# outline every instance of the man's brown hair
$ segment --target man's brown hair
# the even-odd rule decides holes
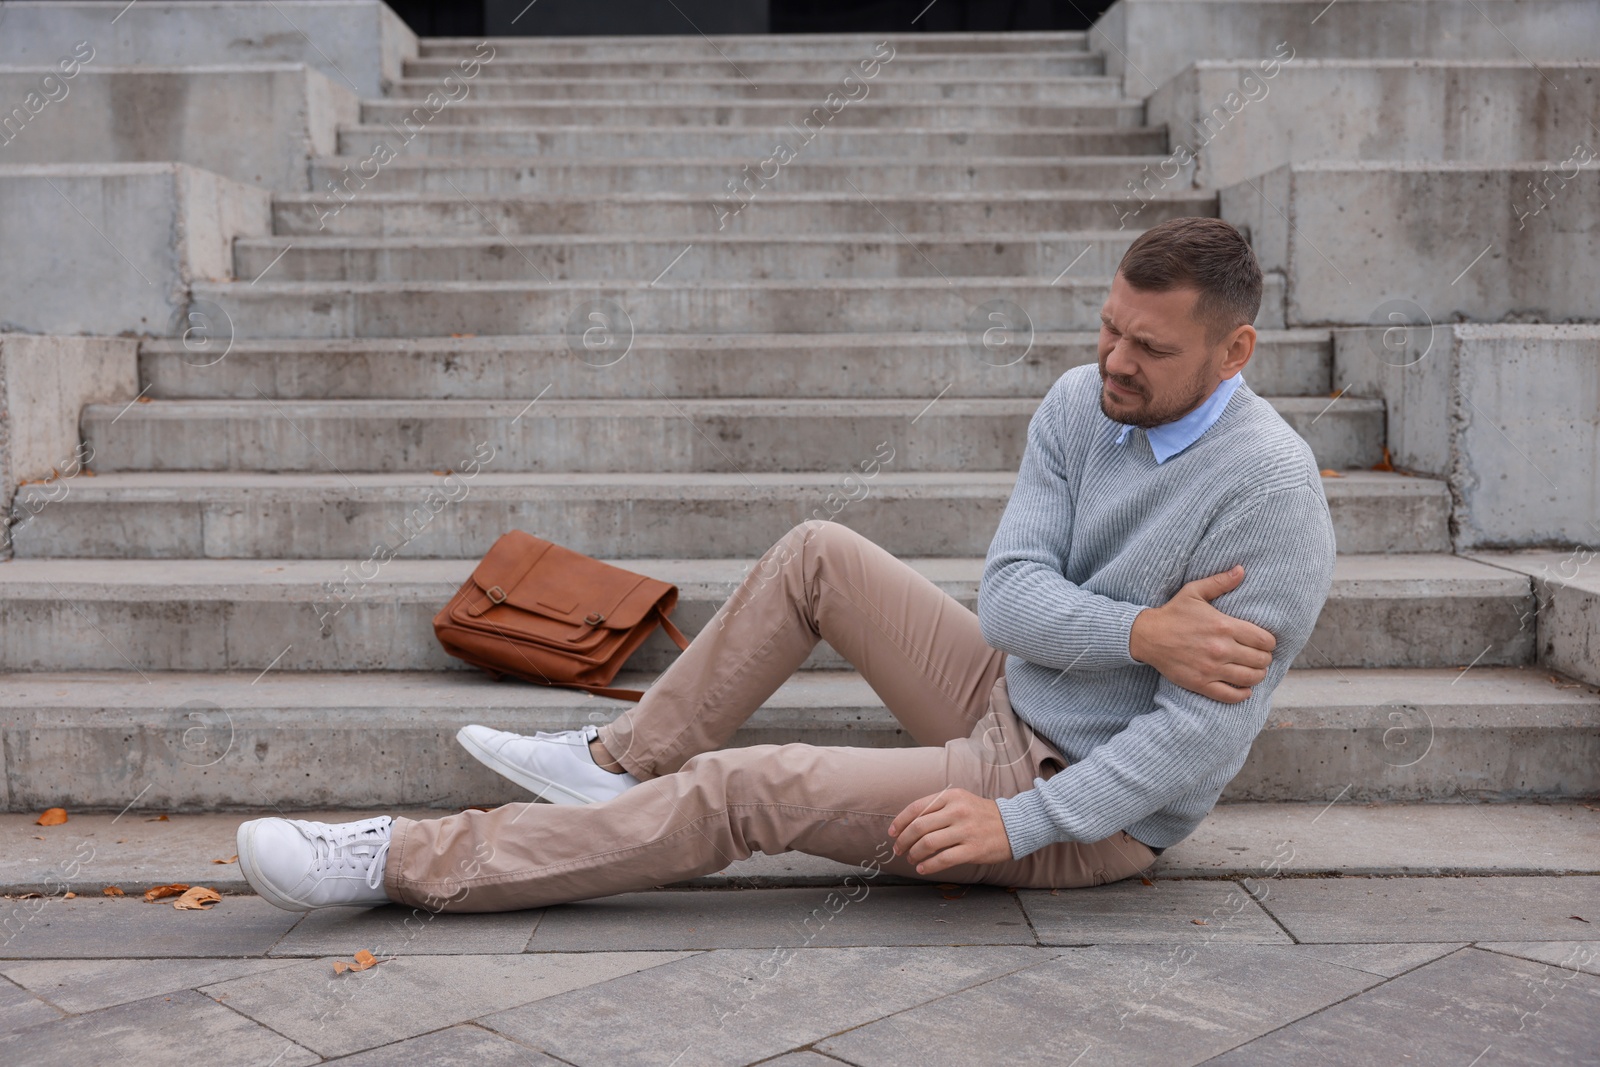
[[[1130,245],[1117,270],[1133,288],[1148,292],[1163,292],[1191,286],[1200,292],[1194,311],[1196,318],[1206,324],[1208,342],[1215,343],[1238,326],[1252,323],[1260,309],[1264,278],[1250,245],[1234,226],[1217,218],[1189,217],[1170,220],[1145,231]]]

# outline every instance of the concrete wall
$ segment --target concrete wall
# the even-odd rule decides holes
[[[1475,554],[1477,560],[1531,576],[1536,600],[1532,618],[1525,618],[1524,624],[1536,630],[1539,663],[1594,685],[1600,685],[1600,523],[1577,547],[1560,551]]]
[[[770,22],[767,0],[675,0],[671,4],[655,0],[605,0],[604,4],[588,0],[542,0],[534,5],[525,0],[484,0],[486,31],[496,35],[608,35],[624,31],[630,34],[672,35],[719,34],[758,34],[768,32]]]
[[[180,314],[188,304],[192,283],[231,279],[233,237],[270,233],[270,192],[179,164],[79,164],[60,166],[0,166],[0,249],[0,330],[35,333],[163,336],[184,332]]]
[[[1523,60],[1296,60],[1286,63],[1251,60],[1201,61],[1189,67],[1150,96],[1147,106],[1148,122],[1170,127],[1173,151],[1195,156],[1194,184],[1215,188],[1243,181],[1286,163],[1321,161],[1466,161],[1486,164],[1566,160],[1579,142],[1600,147],[1600,135],[1589,123],[1600,111],[1600,63],[1531,66]]]
[[[1600,59],[1600,4],[1587,0],[1343,0],[1330,4],[1326,0],[1118,0],[1090,31],[1090,48],[1107,53],[1107,73],[1122,78],[1129,96],[1146,97],[1193,62],[1204,59],[1250,59],[1270,56],[1284,42],[1300,57],[1484,59]]]
[[[0,111],[13,125],[0,128],[0,163],[137,162],[181,162],[244,182],[283,192],[306,192],[309,188],[309,159],[336,153],[338,124],[359,121],[359,98],[351,90],[300,64],[182,68],[86,66],[72,79],[61,79],[51,67],[0,67],[0,102],[23,101],[43,87],[58,99],[43,95],[34,99],[49,101],[36,112],[22,106],[23,120]]]
[[[1296,164],[1220,190],[1221,217],[1247,229],[1264,269],[1287,275],[1285,315],[1289,326],[1377,323],[1377,309],[1396,299],[1418,306],[1430,322],[1593,321],[1600,316],[1593,280],[1600,275],[1600,158],[1580,153],[1559,165],[1483,166],[1468,164]]]
[[[70,492],[72,483],[92,462],[92,455],[80,448],[79,415],[86,404],[131,401],[137,394],[137,341],[117,338],[57,337],[0,334],[0,559],[9,557],[13,531],[32,519],[36,513]],[[13,514],[12,505],[19,482],[53,479],[47,493],[24,509]]]
[[[1406,324],[1403,316],[1387,329],[1335,330],[1334,382],[1350,396],[1380,397],[1388,403],[1387,439],[1396,466],[1447,480],[1454,498],[1452,534],[1457,550],[1549,545],[1600,544],[1600,327],[1565,325],[1428,326],[1425,321]]]
[[[15,0],[0,5],[0,64],[53,65],[80,41],[87,41],[96,53],[95,63],[110,65],[206,66],[245,63],[304,63],[364,97],[379,96],[386,84],[400,77],[403,59],[417,55],[417,38],[380,0],[297,0],[291,3],[238,0],[234,2],[177,2],[109,0],[102,2],[38,2]]]

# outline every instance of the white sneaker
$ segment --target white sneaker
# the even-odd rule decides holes
[[[281,818],[263,818],[245,822],[237,829],[236,840],[239,868],[250,886],[265,900],[284,910],[301,911],[340,906],[375,906],[390,903],[382,887],[385,864],[391,838],[392,818],[380,817],[340,824]]]
[[[470,724],[457,732],[456,740],[476,759],[497,773],[549,802],[557,804],[587,804],[611,799],[640,782],[633,774],[608,772],[596,764],[588,748],[589,742],[596,738],[599,729],[592,724],[580,730],[537,733],[531,737]]]

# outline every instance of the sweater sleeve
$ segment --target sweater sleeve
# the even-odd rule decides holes
[[[1210,775],[1241,765],[1268,716],[1273,691],[1309,639],[1330,588],[1335,552],[1331,523],[1320,487],[1304,483],[1270,493],[1235,519],[1226,518],[1206,534],[1190,563],[1185,582],[1243,564],[1246,574],[1241,586],[1213,602],[1218,609],[1272,632],[1278,641],[1265,679],[1244,702],[1231,704],[1210,700],[1161,678],[1151,707],[1110,740],[1049,779],[1035,779],[1033,789],[998,802],[1016,859],[1055,841],[1100,841],[1172,803]]]
[[[983,637],[991,647],[1044,667],[1090,671],[1134,665],[1129,652],[1129,637],[1135,616],[1146,607],[1090,593],[1064,577],[1074,511],[1073,493],[1079,478],[1081,462],[1069,462],[1068,449],[1072,446],[1063,417],[1068,376],[1063,376],[1049,392],[1030,421],[1026,445],[1017,480],[988,551],[978,595],[977,612]]]

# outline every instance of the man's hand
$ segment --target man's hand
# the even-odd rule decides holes
[[[949,788],[938,793],[912,802],[893,821],[888,832],[896,840],[894,852],[911,860],[918,874],[930,874],[964,864],[991,864],[1012,860],[1012,849],[996,802],[959,788]]]
[[[1231,617],[1210,605],[1210,601],[1238,587],[1245,577],[1242,566],[1185,584],[1166,605],[1141,611],[1136,617],[1130,634],[1129,651],[1133,659],[1155,667],[1163,677],[1185,689],[1221,702],[1237,703],[1249,698],[1251,687],[1264,681],[1277,640],[1271,633],[1248,622]]]

